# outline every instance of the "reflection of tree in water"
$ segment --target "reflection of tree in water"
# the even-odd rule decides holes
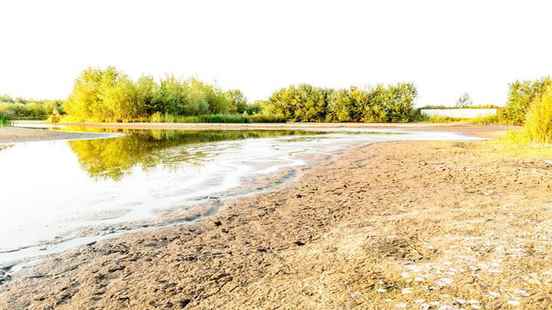
[[[301,134],[303,132],[289,131],[204,131],[134,130],[126,131],[127,135],[119,138],[75,141],[69,142],[71,148],[76,155],[83,168],[92,176],[110,178],[115,181],[119,180],[134,167],[140,167],[145,169],[161,165],[170,166],[177,163],[186,162],[194,163],[208,155],[203,152],[194,152],[189,148],[180,147],[169,151],[172,147],[201,143],[250,138],[273,137],[285,135]]]

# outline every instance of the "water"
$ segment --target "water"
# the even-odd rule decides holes
[[[139,131],[127,131],[125,135],[106,139],[71,141],[49,141],[16,144],[0,151],[0,210],[2,214],[0,226],[0,267],[49,253],[53,253],[112,235],[154,225],[160,226],[181,221],[193,220],[212,213],[223,200],[270,189],[292,177],[296,168],[345,149],[354,144],[407,139],[466,139],[458,135],[431,133],[403,134],[396,133],[384,134],[367,133],[353,134],[345,132],[324,134],[293,131]],[[193,216],[183,211],[197,212]]]

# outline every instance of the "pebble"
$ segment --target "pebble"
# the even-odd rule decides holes
[[[401,293],[404,294],[408,294],[412,293],[412,288],[403,288],[402,290],[401,288]]]
[[[515,292],[515,294],[521,297],[529,297],[529,293],[525,290],[521,289],[517,289]]]
[[[499,297],[500,295],[499,293],[492,291],[491,290],[488,294],[488,298],[489,297],[493,299],[495,299]]]
[[[449,278],[442,278],[436,281],[435,282],[436,285],[442,287],[448,286],[452,284],[453,282],[453,280]]]

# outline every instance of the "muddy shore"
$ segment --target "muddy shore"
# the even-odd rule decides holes
[[[552,306],[552,209],[549,204],[552,191],[552,165],[541,157],[505,154],[499,145],[489,142],[394,142],[361,146],[304,171],[298,181],[271,193],[228,202],[218,214],[200,223],[131,234],[116,239],[96,243],[49,258],[0,287],[0,309],[331,309],[340,308],[379,309],[498,308],[516,307],[541,309]],[[469,127],[467,132],[486,136],[502,129]]]
[[[105,134],[85,133],[54,131],[45,129],[14,127],[0,127],[0,142],[5,144],[23,142],[43,141],[56,140],[85,139],[105,137]]]

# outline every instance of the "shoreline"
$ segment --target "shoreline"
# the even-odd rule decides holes
[[[56,131],[43,128],[10,127],[0,127],[0,150],[2,149],[1,145],[9,145],[17,143],[29,142],[50,141],[78,140],[108,138],[114,136],[113,134],[78,132],[72,132]]]
[[[60,123],[55,126],[79,127],[93,129],[115,129],[122,130],[126,129],[177,130],[293,130],[316,131],[342,131],[367,130],[384,131],[435,132],[439,131],[444,132],[455,133],[489,139],[496,138],[508,130],[517,130],[518,126],[496,125],[475,125],[467,123],[458,122],[454,123],[333,123],[252,123],[246,124],[222,123]],[[14,121],[15,127],[6,127],[0,128],[0,143],[9,143],[56,140],[83,139],[105,136],[104,133],[55,131],[42,127],[49,124],[43,121]]]
[[[303,171],[298,179],[283,189],[226,203],[218,214],[199,223],[136,233],[97,243],[50,258],[0,288],[0,308],[41,308],[48,305],[61,309],[82,308],[202,308],[313,308],[359,307],[387,308],[432,305],[470,305],[489,308],[516,303],[529,307],[543,306],[550,300],[541,297],[552,285],[546,278],[546,270],[552,270],[552,248],[543,243],[541,233],[552,220],[552,212],[546,207],[552,174],[544,161],[502,156],[492,144],[481,142],[414,142],[404,141],[361,145]],[[529,272],[542,284],[539,288],[521,276]]]

